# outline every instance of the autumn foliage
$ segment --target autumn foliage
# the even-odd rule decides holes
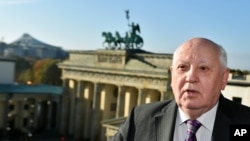
[[[17,81],[20,83],[25,83],[29,82],[31,84],[40,84],[40,83],[52,85],[59,85],[59,87],[62,83],[61,78],[60,80],[61,74],[61,70],[57,67],[57,63],[61,62],[59,61],[61,60],[53,59],[41,59],[43,60],[38,60],[33,63],[30,68],[27,69],[18,75]]]

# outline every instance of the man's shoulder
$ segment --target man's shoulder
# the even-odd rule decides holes
[[[135,113],[146,114],[156,114],[160,112],[164,112],[168,109],[170,108],[174,108],[176,107],[176,103],[174,99],[170,99],[170,100],[159,101],[146,104],[143,104],[135,107]]]
[[[221,102],[220,106],[220,110],[223,111],[224,111],[224,113],[233,119],[242,119],[242,122],[246,120],[250,122],[250,107],[240,104],[234,102],[228,99],[224,98],[222,98],[224,99],[219,102]]]
[[[221,100],[220,100],[222,107],[226,108],[227,107],[231,107],[231,109],[234,109],[236,111],[240,110],[241,111],[245,111],[250,114],[250,107],[237,103],[234,102],[228,99],[224,98]]]

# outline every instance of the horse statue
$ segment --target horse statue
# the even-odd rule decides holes
[[[137,24],[135,25],[133,21],[131,25],[128,25],[131,27],[131,31],[130,31],[133,37],[133,35],[136,35],[136,32],[140,33],[140,28],[139,24]]]
[[[141,37],[138,35],[137,34],[135,35],[132,34],[132,37],[130,32],[129,34],[127,31],[125,38],[124,39],[125,49],[140,49],[143,45],[143,41],[142,37]]]
[[[119,33],[119,32],[116,31],[114,37],[111,32],[104,32],[103,31],[102,36],[105,37],[105,41],[103,42],[103,46],[107,48],[105,49],[140,49],[143,45],[143,40],[141,36],[136,33],[140,33],[140,28],[139,24],[134,24],[134,22],[133,21],[130,25],[129,20],[129,10],[126,10],[125,13],[126,13],[126,17],[128,21],[128,26],[131,27],[130,31],[129,31],[125,33],[125,37],[121,37]],[[122,46],[123,45],[125,46]]]
[[[102,32],[102,35],[105,39],[103,43],[103,46],[107,49],[115,49],[116,45],[115,44],[115,37],[113,37],[111,32]]]
[[[142,37],[137,34],[137,32],[140,33],[140,28],[138,24],[135,25],[133,22],[130,26],[131,26],[131,30],[130,32],[126,32],[126,34],[124,38],[124,42],[126,50],[127,49],[133,49],[135,48],[140,49],[143,45],[143,41]]]
[[[124,43],[124,40],[120,35],[118,31],[116,31],[115,34],[115,45],[116,45],[118,49],[122,49],[122,43]]]

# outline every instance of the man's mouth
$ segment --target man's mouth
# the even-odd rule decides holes
[[[195,96],[200,93],[196,90],[190,89],[186,89],[185,91],[184,89],[184,94],[187,94],[187,96]]]

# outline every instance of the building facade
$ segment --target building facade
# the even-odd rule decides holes
[[[27,57],[35,58],[40,59],[49,58],[60,59],[64,59],[68,57],[68,52],[64,50],[60,47],[47,44],[36,39],[30,35],[28,34],[23,34],[20,38],[11,43],[7,44],[3,42],[0,42],[0,55],[6,56],[6,57],[10,56]]]
[[[6,130],[10,132],[13,131],[17,131],[25,133],[30,133],[38,131],[47,131],[45,130],[51,131],[58,132],[60,127],[61,107],[61,97],[63,92],[62,88],[57,86],[43,85],[37,85],[13,84],[0,84],[0,130],[4,131]]]
[[[0,140],[13,140],[10,138],[14,138],[27,137],[32,138],[33,135],[39,134],[44,132],[59,133],[59,126],[60,128],[62,123],[61,121],[62,105],[61,101],[63,94],[63,88],[58,86],[45,85],[43,84],[37,85],[15,84],[0,84]]]
[[[248,106],[250,106],[250,75],[242,76],[236,76],[230,73],[227,85],[224,91],[222,91],[223,95],[227,98],[235,102]]]
[[[110,137],[112,133],[113,123],[116,122],[121,123],[128,115],[130,111],[134,106],[138,105],[167,99],[173,96],[170,87],[170,78],[169,69],[172,59],[172,54],[159,54],[151,53],[141,50],[97,50],[95,51],[70,51],[69,55],[69,59],[58,65],[62,70],[63,87],[68,90],[65,103],[69,105],[67,110],[70,111],[69,116],[65,117],[65,128],[61,128],[61,133],[72,135],[76,139],[81,139],[95,141],[100,141],[105,140]]]
[[[1,77],[0,82],[0,84],[10,84],[14,83],[15,69],[15,61],[14,59],[10,59],[2,57],[0,57],[0,64],[1,68],[0,79]]]
[[[43,85],[45,84],[33,85],[19,84],[14,82],[15,68],[15,60],[6,58],[0,58],[1,71],[0,76],[0,136],[0,140],[10,140],[11,137],[15,137],[16,133],[28,135],[32,138],[32,136],[35,132],[39,132],[47,131],[57,133],[59,132],[59,128],[63,122],[61,122],[61,117],[68,113],[63,113],[62,110],[63,93],[64,91],[61,86]]]

